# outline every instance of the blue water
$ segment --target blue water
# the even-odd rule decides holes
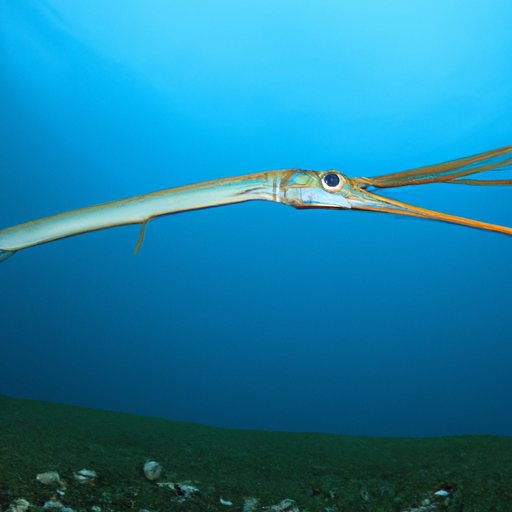
[[[304,211],[270,203],[256,202],[171,216],[150,222],[139,255],[132,255],[140,229],[136,226],[105,230],[21,251],[0,266],[0,394],[143,414],[228,427],[386,436],[429,436],[489,433],[512,436],[512,271],[512,240],[506,236],[442,223],[362,212]],[[315,1],[127,2],[119,0],[69,1],[2,0],[0,10],[0,229],[71,209],[204,180],[279,168],[338,169],[350,176],[377,175],[458,158],[512,143],[512,3],[505,1]],[[512,189],[431,185],[386,192],[398,200],[512,227]]]

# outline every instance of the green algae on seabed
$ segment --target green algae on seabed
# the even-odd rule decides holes
[[[0,395],[0,510],[6,511],[16,498],[25,498],[32,504],[31,511],[41,510],[44,503],[53,497],[77,512],[90,511],[92,506],[101,507],[102,512],[146,509],[153,511],[241,510],[246,497],[258,498],[258,509],[278,504],[282,499],[292,499],[300,511],[409,511],[427,500],[439,510],[466,511],[512,510],[512,438],[493,436],[468,436],[418,439],[356,437],[324,434],[234,430],[8,397]],[[162,488],[144,478],[142,466],[149,459],[157,461],[165,468],[159,481],[186,482],[198,488],[201,492],[182,502],[172,490]],[[36,474],[55,470],[66,483],[65,495],[59,496],[53,488],[36,481]],[[73,473],[85,468],[96,471],[99,477],[94,484],[80,484],[74,480]],[[449,490],[449,497],[436,498],[432,493],[441,488]],[[220,498],[233,503],[231,509],[220,503]]]

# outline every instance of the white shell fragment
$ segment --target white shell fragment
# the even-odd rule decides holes
[[[162,471],[162,466],[156,462],[154,461],[148,461],[144,464],[143,469],[144,473],[147,479],[151,481],[157,480],[161,475]]]
[[[435,492],[434,495],[444,497],[449,495],[449,493],[445,490],[442,489]]]
[[[92,470],[83,469],[73,474],[74,478],[80,483],[84,484],[87,483],[91,483],[97,478],[97,474],[96,472]]]
[[[193,486],[182,483],[164,482],[162,483],[157,483],[158,486],[171,489],[175,491],[178,496],[182,498],[189,498],[196,493],[200,493],[199,489]]]
[[[24,512],[28,510],[30,506],[30,504],[27,500],[23,498],[19,498],[19,499],[14,500],[10,505],[8,512]]]
[[[36,479],[40,482],[45,485],[58,485],[60,481],[60,477],[58,473],[56,472],[43,472],[45,473],[41,473],[37,474]]]
[[[97,474],[96,472],[92,470],[83,469],[79,471],[76,473],[84,477],[91,478],[97,478]]]
[[[223,505],[228,506],[232,506],[232,502],[227,500],[222,500],[224,499],[220,498],[220,503]]]

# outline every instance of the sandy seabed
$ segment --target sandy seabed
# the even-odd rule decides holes
[[[75,511],[200,511],[290,512],[323,511],[330,512],[440,510],[472,512],[497,510],[512,511],[512,438],[496,436],[471,436],[428,438],[383,438],[304,433],[235,430],[16,398],[0,395],[0,511],[22,511],[24,500],[30,504],[30,511],[48,510]],[[142,467],[149,460],[154,460],[164,468],[157,481],[147,480]],[[45,485],[35,478],[42,472],[58,472],[59,483]],[[97,477],[82,483],[73,476],[82,469],[94,471]]]

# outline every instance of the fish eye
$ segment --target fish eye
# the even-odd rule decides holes
[[[322,178],[322,184],[325,190],[329,192],[337,192],[343,187],[343,182],[339,174],[335,172],[327,172]]]

